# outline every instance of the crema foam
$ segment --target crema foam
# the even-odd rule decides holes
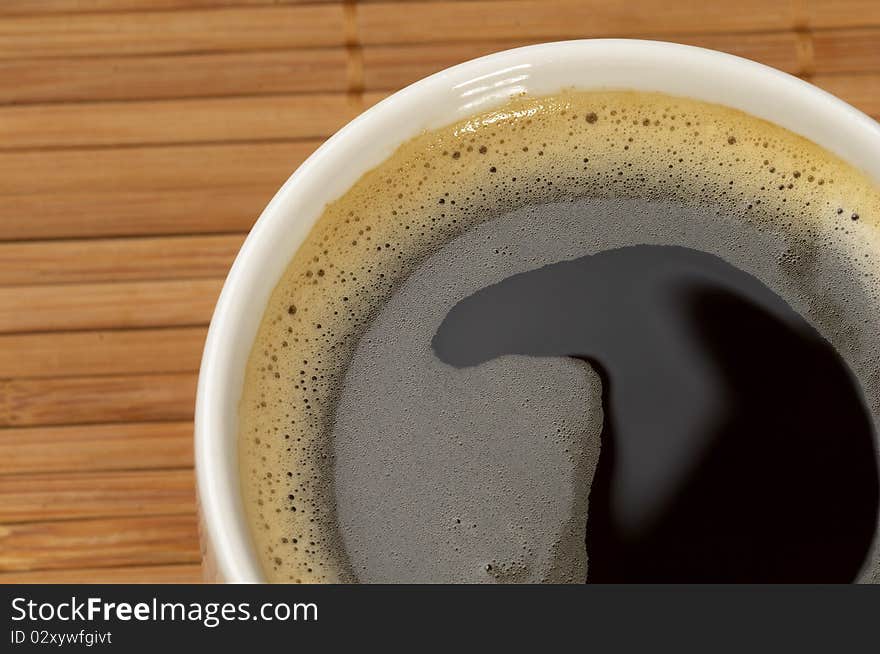
[[[282,582],[419,581],[462,582],[727,579],[740,580],[878,580],[876,435],[880,424],[880,190],[873,181],[816,144],[760,119],[716,105],[654,93],[567,91],[554,96],[516,98],[500,108],[413,138],[326,208],[273,290],[249,358],[239,410],[239,453],[243,495],[253,538],[268,580]],[[802,560],[783,562],[794,529],[830,534],[851,508],[844,521],[846,566],[827,566],[804,549]],[[785,485],[778,507],[797,506],[798,525],[775,530],[759,504]],[[764,431],[732,418],[758,402],[771,441],[735,437]],[[730,531],[672,565],[682,542]],[[758,550],[746,563],[723,560],[724,542]],[[745,360],[767,371],[734,378],[735,364]],[[664,382],[681,361],[689,361],[686,373]],[[814,372],[835,389],[807,384]],[[733,495],[752,502],[741,514]],[[697,474],[711,468],[719,484]],[[696,517],[704,532],[687,532]],[[695,497],[716,498],[694,506]]]

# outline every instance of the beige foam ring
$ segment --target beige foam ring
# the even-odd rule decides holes
[[[778,231],[840,249],[863,274],[866,291],[877,300],[880,247],[880,191],[868,178],[818,146],[777,126],[727,108],[660,94],[570,91],[550,97],[520,98],[497,110],[422,135],[404,144],[392,157],[362,177],[343,197],[328,206],[274,290],[250,355],[240,407],[240,462],[245,500],[254,537],[268,579],[282,582],[343,581],[352,579],[335,529],[328,465],[333,451],[328,440],[335,396],[359,335],[396,285],[423,259],[446,241],[503,210],[565,196],[652,197],[728,206],[732,213],[762,229]]]

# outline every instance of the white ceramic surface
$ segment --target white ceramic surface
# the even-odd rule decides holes
[[[566,87],[658,91],[726,105],[773,122],[810,139],[880,180],[880,125],[842,101],[790,75],[747,60],[709,50],[667,43],[631,40],[586,40],[545,44],[506,51],[458,65],[409,86],[365,112],[332,137],[295,171],[267,206],[244,243],[228,275],[213,316],[202,359],[195,415],[195,455],[205,578],[215,581],[259,582],[264,579],[250,538],[240,494],[236,446],[238,405],[246,361],[269,295],[325,205],[342,194],[364,173],[388,157],[398,145],[427,128],[438,127],[492,107],[523,91],[536,95],[556,92]]]

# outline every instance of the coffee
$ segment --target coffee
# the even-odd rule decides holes
[[[240,460],[245,503],[266,576],[273,581],[848,581],[877,578],[877,430],[880,419],[880,380],[876,326],[880,320],[880,190],[860,173],[817,146],[774,125],[726,108],[655,93],[571,91],[545,98],[522,98],[492,112],[413,138],[326,209],[272,294],[249,360],[240,409]]]

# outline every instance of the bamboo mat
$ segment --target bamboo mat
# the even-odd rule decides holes
[[[876,0],[709,1],[675,0],[504,0],[323,2],[292,0],[5,0],[0,3],[0,582],[187,582],[199,580],[191,443],[194,390],[206,325],[228,267],[250,226],[282,181],[324,138],[384,95],[440,68],[489,52],[544,40],[608,36],[652,37],[709,47],[751,58],[811,80],[874,116],[880,115],[880,2]]]

